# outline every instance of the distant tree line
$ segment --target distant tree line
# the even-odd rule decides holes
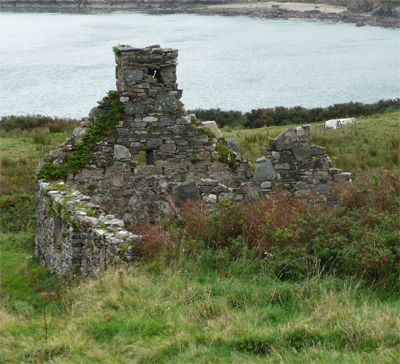
[[[254,109],[249,112],[244,113],[240,111],[224,111],[220,109],[198,109],[190,110],[189,113],[195,114],[198,119],[203,121],[210,120],[216,121],[219,127],[230,126],[237,126],[251,129],[275,125],[302,124],[308,124],[332,119],[365,116],[391,111],[400,110],[400,98],[391,100],[381,100],[372,104],[365,104],[357,102],[338,104],[324,108],[321,107],[308,109],[298,106],[288,108],[280,106],[272,108],[266,108]],[[0,130],[4,130],[8,131],[18,128],[22,130],[27,130],[37,127],[47,126],[51,127],[62,124],[77,123],[77,120],[35,115],[16,116],[11,115],[9,116],[4,116],[0,118]]]
[[[251,129],[275,125],[302,124],[307,124],[324,121],[331,119],[365,116],[391,111],[400,110],[400,99],[394,99],[392,100],[381,100],[372,104],[365,104],[357,102],[338,104],[324,108],[321,107],[308,109],[298,106],[288,108],[280,106],[272,108],[268,108],[254,109],[249,112],[243,113],[239,111],[224,111],[220,109],[197,109],[191,110],[188,112],[195,114],[197,119],[204,120],[215,120],[219,127],[230,126],[239,126]]]
[[[44,116],[37,114],[39,115],[32,115],[18,116],[12,115],[8,116],[4,116],[0,118],[0,130],[4,130],[9,131],[18,128],[22,130],[29,130],[37,127],[41,127],[48,126],[53,129],[57,124],[57,126],[65,124],[67,125],[71,123],[77,123],[79,120],[61,118]]]

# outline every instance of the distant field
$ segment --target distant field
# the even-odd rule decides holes
[[[400,112],[398,111],[364,117],[356,118],[356,126],[346,125],[343,130],[324,130],[324,123],[318,123],[312,124],[312,131],[313,143],[327,148],[327,152],[337,167],[347,171],[353,172],[358,168],[365,170],[372,167],[376,167],[386,164],[399,166],[400,142]],[[299,125],[286,125],[284,126],[273,126],[256,129],[235,129],[228,127],[222,128],[222,132],[225,138],[234,138],[237,142],[244,157],[254,161],[259,157],[265,155],[265,146],[268,142],[270,138],[275,138],[288,127],[295,127]]]

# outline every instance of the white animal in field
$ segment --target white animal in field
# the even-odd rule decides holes
[[[355,118],[346,118],[344,119],[340,119],[340,120],[342,127],[346,125],[347,125],[351,124],[355,122]]]
[[[342,128],[341,119],[332,119],[325,122],[325,129],[335,129]]]

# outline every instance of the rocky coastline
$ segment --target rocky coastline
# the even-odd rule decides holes
[[[358,26],[376,26],[388,28],[400,28],[400,7],[392,9],[380,5],[371,11],[365,11],[359,8],[331,5],[320,3],[285,3],[272,1],[268,2],[261,2],[243,3],[239,1],[197,0],[175,0],[171,1],[155,0],[124,1],[96,0],[60,0],[47,1],[37,0],[0,0],[0,9],[55,9],[60,10],[64,9],[91,10],[145,10],[166,11],[207,15],[238,16],[245,16],[269,19],[301,19],[340,22],[352,23]]]
[[[358,26],[364,26],[368,25],[389,28],[400,28],[400,11],[389,15],[379,8],[369,12],[364,12],[354,9],[336,6],[329,6],[322,4],[297,4],[281,3],[270,2],[268,3],[254,3],[227,5],[219,5],[200,7],[193,9],[188,9],[187,12],[203,14],[233,16],[243,16],[256,17],[270,19],[301,19],[340,22],[352,23]]]

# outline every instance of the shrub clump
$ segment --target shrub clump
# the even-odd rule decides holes
[[[226,142],[223,140],[219,140],[216,145],[216,151],[220,154],[219,161],[228,165],[233,171],[237,169],[237,166],[235,158],[236,158],[236,154],[234,153],[232,149],[230,149]]]
[[[400,182],[398,178],[398,170],[393,167],[387,167],[364,173],[352,187],[342,187],[339,209],[332,209],[312,197],[291,199],[281,194],[277,193],[269,199],[238,205],[223,202],[215,205],[212,212],[206,204],[193,201],[187,202],[175,215],[161,221],[157,224],[141,228],[140,233],[145,239],[135,247],[139,255],[150,260],[163,260],[167,263],[180,261],[183,251],[186,257],[185,262],[192,261],[195,266],[200,262],[204,269],[231,270],[233,262],[242,260],[246,261],[246,272],[267,272],[283,279],[298,280],[313,274],[332,274],[341,277],[355,277],[364,279],[368,283],[380,283],[387,289],[394,289],[398,283],[400,271],[398,263],[400,255],[398,224],[400,213]]]

